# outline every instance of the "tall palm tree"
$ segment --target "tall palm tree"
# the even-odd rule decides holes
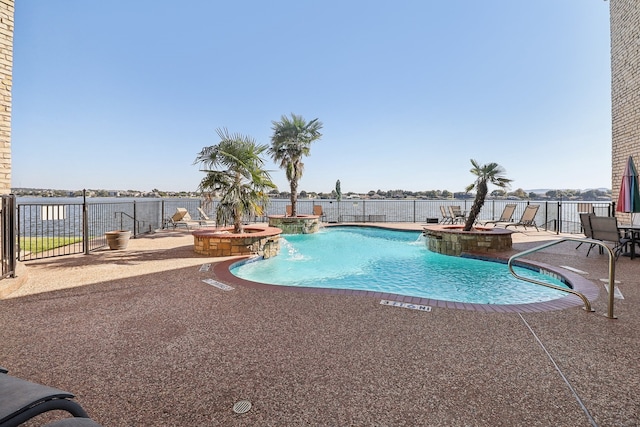
[[[193,164],[199,163],[203,165],[206,176],[198,186],[201,191],[208,191],[220,192],[222,196],[216,211],[217,224],[227,224],[232,222],[234,226],[234,233],[243,233],[242,219],[244,215],[252,216],[261,214],[262,207],[268,202],[268,190],[276,188],[267,171],[263,169],[264,161],[260,156],[268,149],[268,145],[259,145],[251,137],[238,134],[230,134],[225,128],[215,130],[220,138],[220,142],[216,145],[203,148]]]
[[[304,167],[302,160],[303,156],[308,156],[310,153],[310,147],[311,143],[321,138],[322,134],[320,132],[323,125],[317,118],[308,122],[301,116],[292,113],[290,118],[283,115],[280,122],[272,121],[273,127],[272,144],[270,150],[271,156],[281,169],[285,169],[287,179],[290,185],[291,216],[297,216],[296,203],[297,203],[298,183],[302,176]]]
[[[477,177],[476,181],[465,189],[468,192],[475,188],[476,192],[475,199],[465,224],[464,231],[470,231],[472,228],[485,202],[486,197],[488,193],[488,184],[490,183],[501,188],[508,188],[512,180],[504,177],[505,170],[501,166],[496,163],[490,163],[480,166],[476,160],[471,159],[472,169],[469,171]]]

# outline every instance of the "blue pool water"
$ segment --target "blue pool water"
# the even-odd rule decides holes
[[[565,296],[566,293],[519,280],[513,277],[505,264],[480,260],[442,255],[429,251],[420,233],[361,227],[332,227],[315,234],[282,236],[280,254],[270,259],[244,263],[233,267],[231,271],[234,275],[247,280],[277,285],[364,290],[451,301],[491,304],[516,304],[546,301]],[[561,281],[525,268],[517,268],[518,274],[561,286],[566,287]]]

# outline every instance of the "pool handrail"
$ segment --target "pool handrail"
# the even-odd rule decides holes
[[[517,274],[513,268],[513,261],[521,257],[567,241],[584,242],[602,247],[606,249],[609,256],[609,292],[608,313],[607,317],[611,319],[617,319],[614,315],[614,298],[615,276],[615,256],[612,250],[605,244],[599,240],[580,238],[564,237],[564,238],[546,243],[521,252],[510,257],[508,261],[508,267],[512,275],[521,280],[573,294],[581,298],[584,303],[584,310],[591,312],[596,311],[591,308],[591,304],[585,295],[570,288],[564,288],[548,283],[524,277]]]

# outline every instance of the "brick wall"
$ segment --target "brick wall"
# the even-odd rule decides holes
[[[10,193],[11,185],[11,100],[13,57],[14,8],[14,0],[0,0],[0,113],[0,194],[6,194]]]
[[[611,52],[612,82],[612,193],[615,201],[620,188],[621,179],[628,156],[633,156],[636,166],[640,168],[640,0],[610,0]],[[620,215],[621,219],[628,220],[628,215]]]

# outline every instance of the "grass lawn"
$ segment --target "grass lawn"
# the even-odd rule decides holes
[[[38,238],[20,238],[20,247],[22,251],[33,253],[38,253],[73,244],[82,241],[82,237],[40,237]]]

